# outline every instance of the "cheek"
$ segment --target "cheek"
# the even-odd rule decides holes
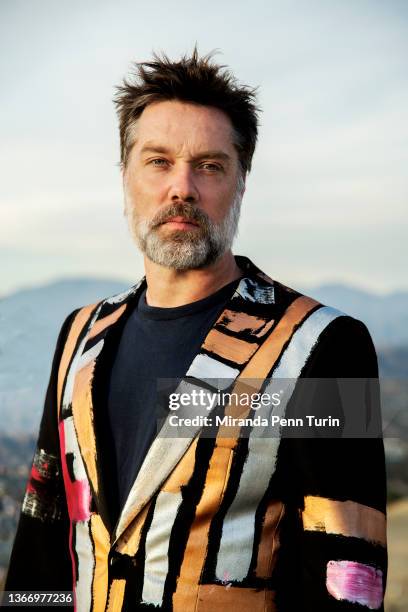
[[[225,216],[232,204],[235,194],[235,186],[234,188],[229,185],[218,185],[210,187],[201,191],[201,196],[203,208],[207,211],[214,220],[221,221]]]
[[[161,202],[165,198],[168,191],[168,185],[164,177],[157,174],[158,175],[145,175],[135,178],[133,182],[133,192],[143,198],[144,197],[155,200],[157,202]]]
[[[133,176],[127,183],[126,191],[127,197],[131,204],[138,210],[148,210],[158,205],[161,197],[160,186],[150,180],[146,180],[141,177]]]

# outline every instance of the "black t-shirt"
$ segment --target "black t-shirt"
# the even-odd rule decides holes
[[[156,410],[157,406],[157,378],[180,379],[186,374],[193,359],[199,350],[208,332],[232,295],[239,282],[238,278],[206,298],[189,304],[171,308],[153,307],[146,304],[146,290],[142,293],[136,306],[127,320],[120,338],[113,366],[110,375],[107,400],[107,415],[113,448],[111,458],[115,464],[117,481],[119,504],[112,512],[116,513],[123,507],[131,487],[147,452],[157,432]]]

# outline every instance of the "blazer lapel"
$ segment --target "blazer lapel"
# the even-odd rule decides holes
[[[62,416],[66,423],[70,421],[69,417],[72,416],[73,428],[72,435],[75,439],[74,446],[78,448],[81,457],[86,478],[89,482],[91,494],[96,507],[104,522],[108,526],[110,522],[103,494],[103,477],[98,466],[97,445],[94,423],[93,389],[96,365],[103,352],[106,338],[108,333],[113,330],[131,303],[142,290],[145,278],[124,293],[105,300],[97,307],[77,348],[68,371],[63,397],[62,408]]]
[[[188,392],[208,386],[209,378],[212,386],[221,390],[231,386],[254,354],[269,335],[274,325],[274,313],[275,293],[273,281],[252,264],[246,257],[236,257],[237,263],[245,273],[232,297],[208,333],[198,353],[192,362],[183,380],[175,392],[179,393]],[[112,539],[112,546],[149,501],[176,466],[200,431],[200,425],[189,429],[189,437],[175,438],[174,428],[170,424],[168,415],[159,434],[153,442],[130,491],[122,511]],[[204,416],[209,413],[205,406],[195,407],[194,416]],[[178,416],[188,416],[189,408],[178,410]]]

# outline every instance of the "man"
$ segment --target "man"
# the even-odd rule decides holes
[[[295,380],[297,385],[280,407],[281,417],[295,412],[304,399],[298,391],[300,379],[377,378],[376,353],[364,324],[271,279],[245,257],[234,257],[231,250],[257,136],[257,110],[254,93],[197,51],[175,63],[164,57],[138,66],[136,78],[119,88],[116,102],[119,113],[125,209],[130,228],[144,256],[146,276],[129,291],[75,311],[65,321],[57,343],[36,452],[10,564],[6,589],[72,589],[77,610],[271,611],[381,609],[386,575],[384,458],[381,438],[354,439],[258,436],[238,425],[226,434],[221,424],[208,436],[198,424],[189,438],[172,431],[169,412],[157,435],[158,380],[174,379],[173,392],[207,389],[215,379],[222,391],[234,390],[241,394],[251,380],[252,392],[269,389],[270,381]],[[358,403],[358,411],[371,418],[375,408],[369,393]],[[341,395],[330,390],[330,414],[342,414]],[[220,406],[226,415],[235,413],[232,405]],[[194,414],[190,406],[182,414]]]

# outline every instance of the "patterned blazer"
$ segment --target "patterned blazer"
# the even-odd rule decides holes
[[[165,610],[176,612],[342,610],[382,609],[387,567],[385,524],[385,477],[382,439],[311,439],[255,436],[250,429],[244,437],[239,425],[226,436],[222,424],[212,438],[206,437],[198,424],[188,438],[171,435],[168,419],[149,449],[116,524],[112,524],[108,509],[109,487],[100,464],[104,451],[99,441],[94,418],[106,396],[106,378],[113,361],[115,344],[125,321],[145,285],[145,278],[126,292],[73,312],[65,321],[58,340],[35,453],[9,567],[6,589],[73,590],[76,611]],[[269,278],[244,256],[235,258],[244,273],[232,297],[208,333],[182,384],[191,388],[212,379],[233,381],[229,388],[240,391],[250,379],[258,392],[277,379],[297,381],[310,377],[378,377],[375,349],[363,323]],[[365,394],[359,405],[366,419],[375,418],[376,400]],[[295,404],[297,383],[277,411],[285,417]],[[341,398],[331,394],[330,414],[342,414]]]

